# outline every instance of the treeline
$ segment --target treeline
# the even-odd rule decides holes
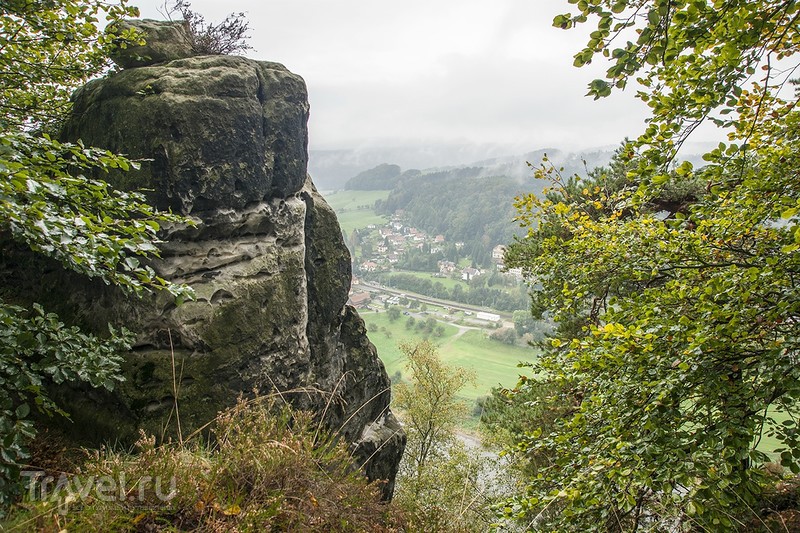
[[[421,170],[411,169],[404,171],[397,165],[384,163],[375,167],[362,172],[351,178],[347,181],[344,188],[348,190],[393,190],[401,180],[416,178],[422,174]]]
[[[400,181],[385,201],[376,204],[376,210],[381,214],[391,214],[398,210],[403,210],[409,224],[419,228],[431,234],[443,234],[448,241],[471,242],[485,240],[493,246],[501,242],[508,242],[514,233],[513,219],[516,214],[513,205],[513,199],[523,190],[519,183],[509,177],[478,177],[483,169],[476,167],[425,175]]]
[[[466,242],[462,248],[457,247],[453,242],[448,243],[441,247],[441,250],[435,253],[431,253],[431,245],[425,245],[420,249],[410,249],[402,255],[397,265],[398,269],[425,272],[439,272],[439,261],[446,260],[458,263],[464,257],[471,259],[474,266],[491,267],[494,263],[492,257],[492,249],[487,247],[480,240],[471,242]]]
[[[438,262],[445,258],[444,253],[438,253],[434,254],[430,253],[430,246],[428,245],[421,250],[417,249],[412,249],[403,254],[397,265],[398,269],[425,272],[439,272]],[[453,262],[458,261],[458,254],[455,259],[451,259]],[[453,250],[456,247],[452,246]]]
[[[475,306],[486,307],[497,310],[510,312],[521,309],[526,309],[529,305],[529,299],[525,286],[521,285],[512,289],[504,290],[488,286],[481,278],[477,278],[466,288],[459,284],[450,289],[440,282],[415,276],[411,274],[398,273],[390,275],[383,280],[386,285],[397,289],[409,291],[439,299],[452,301]]]
[[[516,226],[513,220],[516,214],[513,205],[514,198],[525,188],[516,180],[505,176],[481,177],[486,169],[479,167],[470,167],[406,177],[399,180],[387,199],[376,203],[376,213],[381,214],[391,214],[403,209],[407,223],[432,235],[443,234],[448,242],[465,242],[465,247],[461,250],[462,256],[469,257],[481,266],[489,266],[491,262],[491,250],[495,245],[510,242],[515,234]]]

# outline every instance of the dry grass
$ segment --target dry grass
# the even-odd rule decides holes
[[[210,427],[214,438],[205,441],[196,435],[182,444],[172,443],[156,446],[154,437],[142,435],[133,454],[101,450],[92,452],[73,473],[73,480],[110,479],[119,481],[109,502],[94,488],[82,496],[69,498],[66,491],[45,500],[27,498],[0,528],[9,531],[226,531],[330,531],[375,532],[404,530],[401,514],[390,505],[381,502],[378,487],[367,483],[362,473],[354,467],[347,447],[332,436],[323,433],[308,413],[294,412],[263,397],[252,400],[241,400],[233,407],[221,413]],[[167,502],[163,497],[171,491],[174,482],[174,494]],[[156,486],[155,478],[163,482]]]

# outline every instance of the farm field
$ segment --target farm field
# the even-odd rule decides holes
[[[355,229],[363,229],[371,224],[382,225],[387,221],[386,217],[375,214],[373,207],[377,199],[385,200],[391,191],[357,191],[342,190],[322,195],[335,211],[344,235],[349,235]]]
[[[439,282],[449,290],[458,285],[460,285],[465,291],[469,287],[468,283],[461,280],[456,280],[449,277],[436,277],[431,273],[396,269],[387,275],[398,274],[409,274],[421,279],[429,279],[433,283]]]
[[[439,346],[439,352],[443,360],[450,365],[473,369],[477,377],[476,384],[467,386],[461,393],[466,400],[474,400],[488,394],[491,388],[499,385],[511,387],[517,382],[518,375],[525,370],[517,367],[518,362],[533,360],[538,354],[533,348],[507,345],[488,338],[486,331],[471,327],[460,333],[459,327],[439,322],[445,329],[444,335],[440,337],[430,336],[430,340]],[[397,344],[402,341],[418,341],[424,337],[421,332],[405,328],[409,316],[404,316],[392,323],[385,312],[370,312],[360,311],[361,315],[367,325],[369,338],[375,345],[389,375],[406,372],[404,360]]]
[[[534,348],[511,346],[489,338],[486,332],[481,330],[469,330],[459,337],[441,346],[440,353],[445,361],[453,365],[473,369],[477,376],[476,384],[465,387],[461,393],[470,398],[476,398],[486,395],[492,387],[501,386],[512,388],[517,382],[520,373],[525,373],[526,369],[517,366],[520,362],[531,361],[538,353]]]

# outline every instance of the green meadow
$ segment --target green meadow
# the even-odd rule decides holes
[[[355,229],[363,229],[371,224],[382,225],[386,223],[388,217],[376,215],[374,211],[375,200],[385,200],[391,192],[387,190],[379,191],[359,191],[341,190],[324,194],[325,199],[335,211],[344,235],[349,235]]]
[[[520,373],[525,373],[525,369],[517,366],[519,362],[530,361],[536,357],[538,353],[535,349],[528,347],[511,346],[488,338],[488,334],[485,330],[469,329],[460,334],[458,327],[439,322],[445,328],[444,335],[437,337],[432,335],[428,338],[439,346],[439,353],[445,363],[474,370],[476,375],[475,385],[468,385],[461,393],[465,399],[472,400],[487,395],[492,387],[500,386],[513,387],[516,383]],[[403,316],[394,322],[390,321],[386,312],[376,312],[359,311],[367,326],[369,339],[374,343],[390,377],[398,372],[406,374],[405,361],[397,345],[401,341],[417,342],[423,338],[423,334],[417,330],[406,328],[407,316]]]
[[[409,274],[421,279],[429,279],[433,283],[438,282],[445,286],[448,290],[452,290],[456,285],[460,285],[464,290],[468,290],[469,284],[459,279],[458,280],[447,277],[439,277],[435,276],[431,273],[425,272],[419,272],[395,269],[387,275],[398,274]]]

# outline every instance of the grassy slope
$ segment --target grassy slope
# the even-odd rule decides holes
[[[477,383],[473,386],[468,386],[462,393],[465,398],[472,400],[487,394],[491,388],[498,385],[512,386],[516,383],[519,373],[525,371],[516,366],[521,361],[529,361],[536,357],[537,353],[534,349],[506,345],[487,338],[484,332],[473,329],[457,337],[458,328],[446,324],[444,337],[431,339],[439,346],[440,355],[447,364],[474,369],[477,375]],[[402,340],[414,341],[422,338],[422,334],[405,328],[407,317],[403,316],[394,323],[390,322],[386,313],[360,312],[368,327],[370,339],[376,346],[390,376],[398,371],[405,373],[403,357],[396,344]],[[379,328],[384,327],[392,335],[388,338],[382,330],[374,330],[375,325]]]
[[[466,291],[470,287],[467,283],[461,280],[455,280],[448,277],[440,278],[442,277],[435,277],[430,273],[396,269],[390,274],[398,274],[400,273],[412,275],[421,279],[429,279],[432,283],[441,282],[448,290],[452,290],[453,286],[459,285]]]
[[[470,330],[460,337],[443,345],[440,352],[447,363],[473,369],[477,376],[476,386],[469,386],[462,391],[463,395],[472,398],[486,395],[492,387],[500,385],[507,387],[513,387],[518,380],[520,373],[525,373],[525,369],[518,368],[518,363],[532,360],[538,353],[532,348],[526,348],[508,345],[488,338],[483,331]]]
[[[349,191],[343,190],[330,193],[325,195],[325,199],[335,211],[344,235],[349,235],[355,229],[362,229],[371,224],[382,225],[387,221],[386,217],[375,215],[373,208],[375,201],[379,199],[385,200],[391,191]]]
[[[768,432],[765,427],[765,431],[761,439],[757,448],[761,451],[770,455],[773,461],[780,462],[780,453],[775,451],[777,449],[786,449],[785,445],[781,444],[779,440],[775,437],[767,434]],[[790,419],[790,415],[777,409],[770,409],[769,415],[775,420],[774,425],[779,425],[785,420]],[[768,428],[774,424],[767,423],[766,426]]]

